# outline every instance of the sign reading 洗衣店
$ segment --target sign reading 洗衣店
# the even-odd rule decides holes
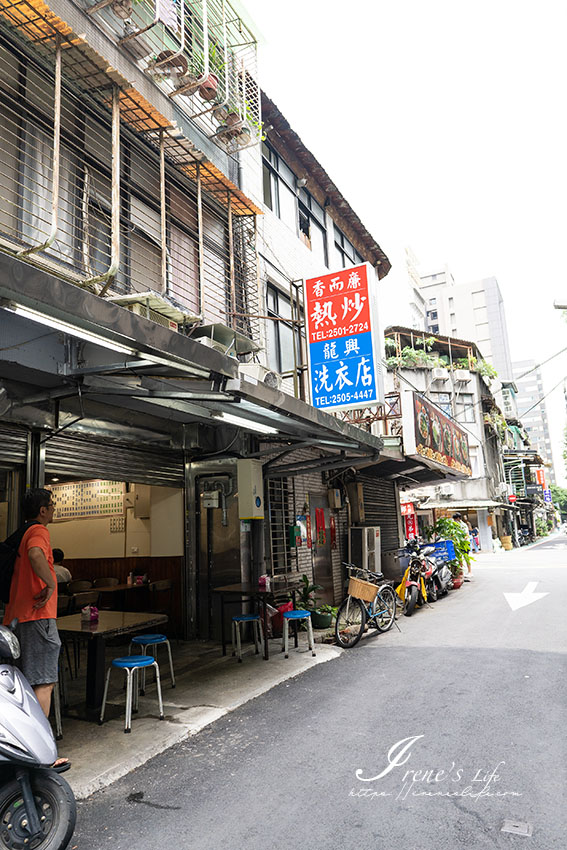
[[[375,300],[371,285],[373,271],[367,262],[359,265],[306,280],[304,290],[306,332],[312,405],[325,410],[351,409],[375,405],[383,400],[381,373],[378,363],[378,329],[375,314]],[[376,340],[372,337],[375,328]]]

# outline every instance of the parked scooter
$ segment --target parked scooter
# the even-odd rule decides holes
[[[519,532],[519,540],[520,546],[524,546],[535,542],[535,538],[533,534],[530,530],[528,526],[521,526]]]
[[[427,573],[432,573],[432,567],[426,561],[424,556],[434,551],[433,547],[426,547],[422,550],[417,540],[411,540],[407,542],[406,548],[410,553],[410,562],[399,588],[403,588],[404,616],[411,616],[416,606],[421,606],[427,601],[428,593],[426,586]]]
[[[21,672],[13,666],[20,655],[20,645],[11,627],[0,626],[0,849],[13,850],[28,847],[38,850],[64,850],[74,831],[76,819],[76,805],[73,793],[66,781],[51,767],[57,758],[57,748],[50,725],[42,710],[31,686]]]
[[[430,579],[431,592],[428,587],[428,601],[436,601],[439,597],[447,595],[452,583],[452,575],[447,562],[434,558],[428,558],[428,561],[432,561],[434,564]],[[431,598],[429,598],[429,593],[431,593]]]

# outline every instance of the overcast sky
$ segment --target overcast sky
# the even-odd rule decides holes
[[[567,4],[562,0],[540,0],[538,4],[521,0],[459,0],[352,0],[340,3],[318,0],[240,0],[260,29],[260,78],[262,86],[333,179],[382,248],[393,259],[405,244],[413,248],[424,274],[448,264],[458,283],[495,275],[504,296],[513,359],[534,358],[538,363],[567,344],[567,325],[553,306],[554,298],[567,298],[565,251],[567,232],[567,123],[565,115]],[[561,446],[566,414],[561,386],[547,400],[552,427],[556,473],[565,485]],[[567,352],[543,369],[546,390],[550,390],[567,372]]]

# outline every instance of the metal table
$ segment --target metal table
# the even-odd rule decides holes
[[[252,599],[262,603],[262,620],[264,636],[264,659],[269,660],[269,651],[267,633],[267,598],[272,597],[274,592],[254,584],[246,583],[236,583],[234,584],[212,588],[212,593],[220,594],[221,614],[221,630],[222,652],[224,657],[226,654],[226,640],[224,616],[225,596],[237,597],[229,600],[228,604],[248,601]],[[291,590],[294,607],[295,607],[295,592]],[[298,645],[297,631],[295,631],[295,646]]]
[[[102,702],[105,674],[105,639],[123,634],[141,633],[168,622],[168,616],[163,614],[114,611],[100,611],[98,623],[82,622],[80,613],[57,618],[57,628],[61,635],[68,635],[74,638],[83,638],[88,642],[86,684],[86,705],[87,715],[97,719]]]

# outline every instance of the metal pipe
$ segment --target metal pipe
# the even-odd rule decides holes
[[[163,293],[167,293],[167,241],[166,194],[165,171],[165,139],[164,130],[160,129],[160,213],[161,235],[161,284]]]
[[[201,316],[203,312],[203,293],[205,284],[204,263],[204,249],[203,226],[202,192],[201,165],[197,162],[197,207],[198,229],[198,250],[199,272],[198,312]]]
[[[82,284],[105,283],[99,293],[101,297],[105,295],[118,271],[120,263],[120,90],[116,85],[113,89],[112,108],[112,182],[111,205],[111,249],[110,266],[106,272],[98,276],[87,279]]]
[[[230,190],[227,193],[228,223],[229,258],[230,292],[231,314],[229,326],[236,330],[236,289],[235,274],[234,251],[233,217],[232,210],[231,195]]]
[[[58,228],[60,175],[60,138],[61,116],[61,73],[62,59],[61,36],[57,33],[56,38],[54,96],[54,115],[53,148],[52,191],[51,216],[51,227],[49,236],[44,242],[37,246],[19,251],[16,256],[25,256],[42,251],[52,246],[57,236]]]

